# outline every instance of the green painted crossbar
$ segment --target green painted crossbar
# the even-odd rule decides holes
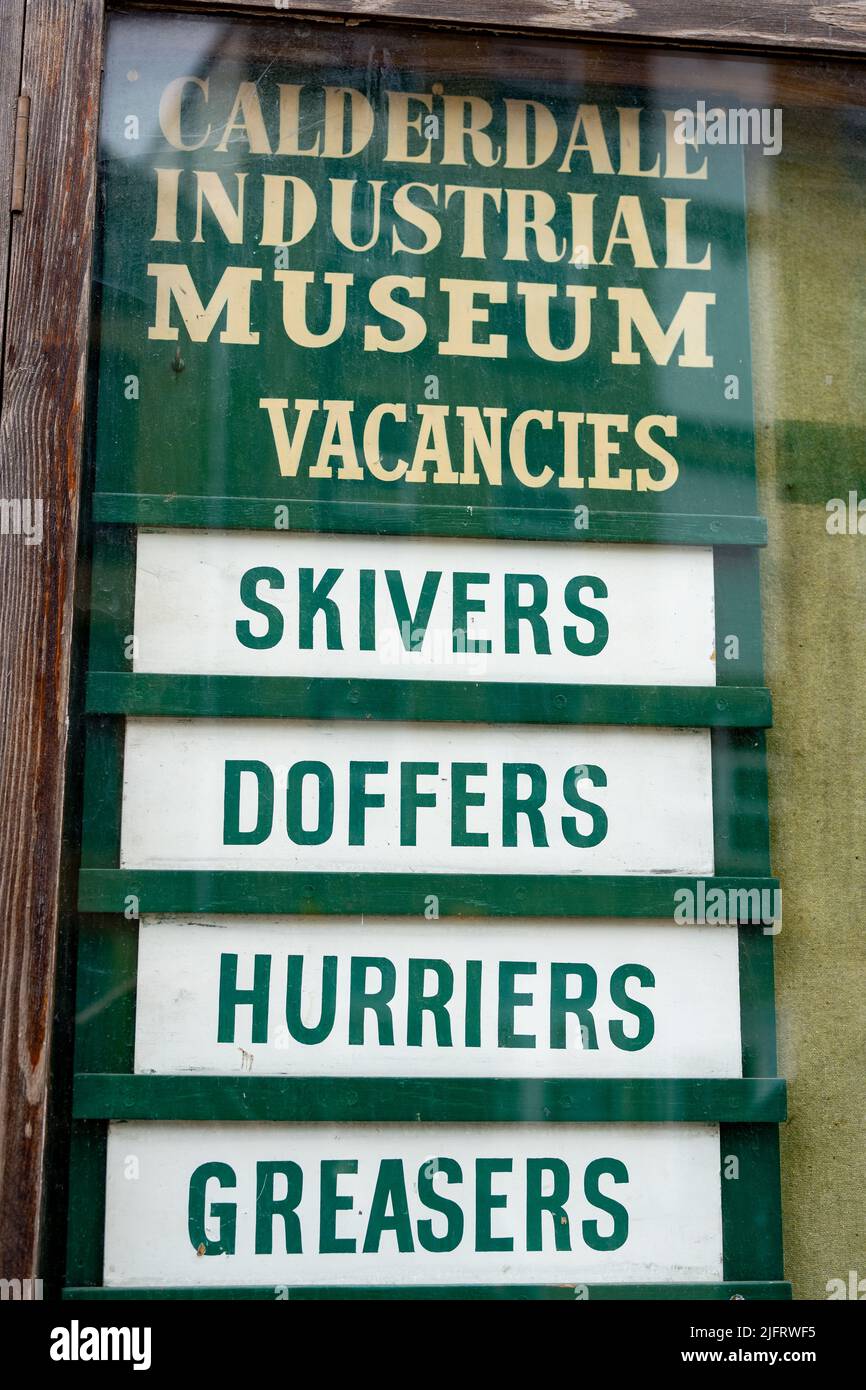
[[[762,546],[767,544],[767,521],[762,516],[610,511],[591,507],[587,529],[576,529],[573,507],[523,507],[365,502],[359,499],[318,501],[302,498],[214,497],[171,494],[119,493],[99,490],[93,495],[94,522],[129,523],[140,526],[251,529],[274,531],[275,508],[288,509],[288,527],[292,531],[381,534],[417,534],[508,539],[513,538],[559,541],[570,545],[614,542],[719,546]]]
[[[684,1079],[533,1079],[347,1078],[323,1077],[79,1074],[74,1082],[73,1113],[76,1119],[96,1120],[338,1122],[676,1122],[680,1123],[779,1122],[786,1118],[786,1084],[782,1078]]]
[[[581,917],[666,919],[677,923],[677,893],[687,890],[693,903],[710,902],[715,889],[726,895],[728,923],[761,922],[764,905],[771,904],[779,884],[774,877],[647,875],[518,875],[498,874],[327,873],[236,870],[149,870],[83,867],[79,879],[79,909],[84,912],[125,913],[134,897],[137,914],[202,912],[225,913],[356,915],[363,912],[423,917],[431,896],[436,897],[439,917],[500,916],[514,918]]]
[[[320,1287],[280,1285],[278,1291],[274,1286],[115,1288],[99,1286],[67,1287],[61,1296],[66,1300],[103,1301],[278,1301],[308,1302],[327,1301],[580,1301],[721,1301],[739,1299],[749,1301],[792,1300],[791,1284],[783,1281],[730,1281],[714,1284],[588,1284],[532,1285],[350,1286]]]
[[[95,671],[88,676],[86,701],[89,713],[176,717],[361,719],[550,724],[607,724],[670,727],[768,728],[773,720],[770,692],[764,687],[712,686],[708,687],[547,684],[533,683],[270,677],[109,672]]]

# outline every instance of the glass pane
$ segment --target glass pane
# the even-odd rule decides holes
[[[863,674],[862,346],[864,213],[861,82],[854,66],[387,27],[132,14],[111,17],[105,75],[94,330],[87,701],[69,1285],[150,1291],[368,1289],[606,1299],[848,1297],[862,1205],[857,1021],[864,960],[853,905],[862,897],[862,741],[853,718]],[[80,1203],[92,1185],[106,1191],[104,1228]],[[787,1078],[798,1121],[784,1126]]]

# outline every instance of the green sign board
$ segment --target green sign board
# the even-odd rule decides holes
[[[742,149],[680,140],[685,92],[665,89],[582,48],[543,64],[535,47],[475,49],[448,36],[297,23],[118,16],[109,25],[102,131],[101,231],[96,300],[91,629],[88,656],[67,1297],[350,1297],[783,1298],[777,1132],[786,1093],[776,1068],[772,975],[778,887],[770,872],[764,729],[772,717],[763,672],[749,347]]]
[[[315,530],[745,543],[763,539],[755,503],[742,148],[685,142],[681,95],[533,76],[444,75],[428,66],[373,71],[342,38],[333,43],[282,28],[265,54],[246,25],[223,34],[212,50],[182,23],[166,56],[165,35],[145,26],[118,25],[110,41],[124,50],[123,62],[109,62],[105,90],[104,220],[96,515],[103,520]]]

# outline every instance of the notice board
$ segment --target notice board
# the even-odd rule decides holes
[[[775,1061],[772,948],[778,910],[769,857],[758,551],[766,530],[756,511],[742,149],[680,139],[681,92],[663,92],[599,50],[565,46],[559,66],[439,35],[269,22],[130,16],[110,21],[103,97],[100,226],[94,330],[91,632],[86,659],[87,744],[79,901],[79,967],[68,1286],[73,1297],[423,1297],[678,1298],[782,1297],[777,1128],[786,1104]]]

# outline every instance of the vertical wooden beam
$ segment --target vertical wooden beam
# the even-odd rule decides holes
[[[38,1274],[51,1024],[57,944],[58,885],[64,781],[73,585],[77,538],[103,18],[103,0],[26,0],[21,89],[32,97],[25,210],[12,219],[0,427],[0,498],[12,503],[0,546],[0,1049],[0,1277],[25,1278]],[[13,531],[17,505],[42,504],[42,543],[30,544]]]
[[[6,0],[0,8],[0,400],[2,400],[2,360],[5,325],[5,311],[11,214],[12,158],[16,117],[16,108],[20,80],[25,0]]]

